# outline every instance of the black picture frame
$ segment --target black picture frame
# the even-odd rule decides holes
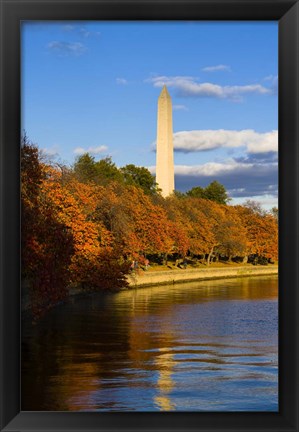
[[[0,0],[1,8],[1,164],[1,307],[0,315],[1,325],[1,431],[126,431],[130,430],[159,431],[266,431],[298,431],[298,381],[299,377],[298,338],[298,204],[298,150],[299,138],[298,127],[299,105],[299,3],[294,0],[182,0],[172,1],[160,0],[139,1],[101,0]],[[279,21],[279,209],[280,215],[279,246],[279,412],[231,413],[199,413],[169,412],[159,413],[139,412],[135,413],[55,412],[20,412],[20,257],[20,171],[19,167],[21,78],[20,73],[20,23],[25,20],[274,20]]]

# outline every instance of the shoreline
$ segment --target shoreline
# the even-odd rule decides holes
[[[139,289],[148,287],[179,284],[187,282],[191,282],[209,280],[230,279],[235,278],[252,277],[278,275],[278,265],[270,265],[264,266],[260,265],[258,266],[231,266],[228,268],[219,267],[215,268],[186,269],[171,269],[163,271],[146,271],[140,270],[138,274],[134,273],[127,276],[129,286],[121,289],[120,291],[128,291],[134,289]],[[28,290],[28,287],[23,285],[22,287],[21,306],[22,313],[28,312],[30,309],[30,302]],[[69,296],[67,301],[75,297],[94,294],[97,291],[83,291],[82,288],[74,287],[69,290]]]
[[[127,278],[129,285],[128,289],[174,284],[196,281],[223,279],[243,277],[249,277],[273,275],[278,275],[278,265],[270,265],[264,266],[261,265],[257,266],[243,266],[224,268],[212,268],[190,269],[186,269],[162,271],[157,272],[153,271],[139,271],[139,273],[134,273],[127,276]]]

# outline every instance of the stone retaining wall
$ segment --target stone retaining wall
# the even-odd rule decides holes
[[[216,268],[185,269],[178,269],[163,271],[146,271],[140,270],[138,274],[134,273],[127,276],[129,282],[129,286],[133,288],[180,283],[201,280],[217,279],[252,276],[271,275],[278,274],[278,265],[269,265],[267,266],[243,266],[224,268],[226,267]],[[21,310],[25,311],[30,309],[29,288],[28,282],[22,280]],[[79,287],[72,287],[69,292],[70,296],[76,296],[84,293],[84,291]]]
[[[265,266],[243,266],[224,268],[212,268],[190,269],[178,269],[163,271],[147,271],[139,270],[138,274],[134,272],[128,276],[128,279],[130,287],[143,287],[157,285],[170,284],[201,280],[215,279],[254,276],[269,275],[278,274],[278,266],[274,265],[269,265]]]

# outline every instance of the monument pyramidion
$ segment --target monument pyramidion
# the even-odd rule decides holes
[[[174,189],[174,168],[173,145],[172,113],[172,102],[166,86],[164,85],[158,99],[157,126],[157,137],[156,160],[156,182],[161,190],[162,197],[166,197],[173,193]]]

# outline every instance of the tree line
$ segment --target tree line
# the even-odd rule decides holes
[[[253,257],[261,262],[277,260],[278,238],[277,209],[265,213],[257,203],[250,202],[242,206],[227,205],[229,198],[224,187],[215,181],[205,188],[197,187],[183,194],[178,192],[167,198],[163,198],[153,177],[147,169],[130,164],[118,169],[110,157],[97,161],[88,153],[78,157],[72,167],[46,161],[37,147],[24,136],[21,147],[22,259],[22,276],[29,283],[32,312],[37,316],[67,297],[70,287],[79,285],[86,290],[118,289],[127,286],[126,276],[129,272],[132,260],[137,260],[141,263],[147,258],[196,256],[209,265],[212,260],[226,259],[230,261],[237,258],[244,262]]]

